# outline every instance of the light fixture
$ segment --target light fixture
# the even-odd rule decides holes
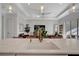
[[[74,3],[72,7],[73,12],[75,12],[76,7]]]
[[[76,7],[74,6],[72,8],[74,11]]]
[[[44,10],[44,6],[41,6],[41,14]]]
[[[45,9],[44,8],[44,6],[41,6],[41,10]]]
[[[12,10],[12,6],[10,4],[9,9],[10,10]]]
[[[12,7],[13,6],[9,5],[9,10],[10,14],[12,11]]]

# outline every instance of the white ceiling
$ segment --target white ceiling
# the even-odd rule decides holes
[[[15,13],[20,10],[22,13],[23,14],[27,17],[34,18],[56,18],[61,15],[66,11],[69,9],[72,4],[68,3],[61,3],[63,4],[57,3],[32,3],[29,5],[26,3],[15,3],[17,4],[13,3],[8,4],[10,3],[6,4],[8,3],[4,4],[6,3],[2,4],[2,6],[3,10],[8,11],[8,8],[10,4],[13,8],[13,12],[15,12]],[[44,6],[44,10],[43,15],[41,12],[41,6]]]
[[[65,2],[65,4],[51,3],[43,3],[45,4],[41,3],[36,3],[38,4],[31,3],[30,5],[26,4],[21,4],[21,5],[26,12],[28,12],[28,16],[29,15],[32,17],[39,17],[52,18],[56,17],[57,15],[67,8],[70,4],[66,4]],[[44,14],[42,16],[41,10],[41,6],[44,6]]]

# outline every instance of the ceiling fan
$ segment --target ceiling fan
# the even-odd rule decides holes
[[[44,8],[45,10],[44,6],[41,6],[41,9],[40,16],[43,17],[47,15],[51,14],[51,12],[44,12]]]

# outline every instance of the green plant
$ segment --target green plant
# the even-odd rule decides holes
[[[44,28],[41,28],[41,33],[42,31],[41,35],[44,37],[48,36],[47,35],[46,36],[47,32]],[[40,28],[33,31],[35,32],[33,33],[37,33]],[[36,34],[36,35],[37,35],[38,34]]]
[[[45,37],[46,37],[47,31],[46,30],[42,28],[42,36]]]

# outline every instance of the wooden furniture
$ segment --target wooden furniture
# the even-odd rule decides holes
[[[47,38],[63,38],[63,36],[61,35],[56,36],[54,35],[47,35]]]
[[[19,34],[18,38],[29,38],[27,37],[34,38],[38,38],[38,36],[32,35],[25,35],[22,33],[20,34]],[[63,36],[61,35],[56,35],[58,36],[52,35],[48,35],[45,37],[43,38],[63,38]]]

